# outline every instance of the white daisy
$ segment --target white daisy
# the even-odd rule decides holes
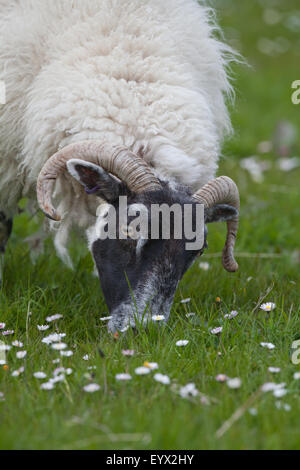
[[[295,380],[300,380],[300,372],[298,372],[294,373],[294,377],[293,375],[294,379]]]
[[[135,369],[135,374],[140,375],[146,375],[150,373],[150,369],[147,367],[146,367],[142,366],[144,367],[139,367]]]
[[[21,348],[24,346],[22,342],[18,341],[14,341],[13,343],[12,341],[12,344],[14,347]]]
[[[171,383],[170,378],[166,375],[160,374],[162,373],[159,373],[155,374],[153,378],[158,382],[163,384],[165,385],[169,385]]]
[[[64,350],[60,351],[60,355],[64,357],[69,357],[73,356],[73,351],[62,351]]]
[[[83,355],[83,360],[86,361],[90,360],[89,359],[89,355],[85,355],[84,357]]]
[[[189,312],[191,313],[187,313],[186,316],[188,318],[194,317],[196,314],[193,312]]]
[[[208,271],[210,268],[210,264],[207,262],[200,262],[199,265],[200,269],[205,270],[203,271]]]
[[[218,374],[215,378],[216,381],[219,382],[223,383],[227,381],[230,378],[224,374]]]
[[[61,382],[63,382],[65,379],[65,375],[63,374],[59,374],[61,375],[57,375],[52,378],[49,379],[49,383],[55,384]]]
[[[275,309],[276,308],[276,304],[271,302],[267,302],[269,303],[265,303],[260,306],[260,309],[264,311],[269,312]]]
[[[19,369],[12,372],[11,376],[14,377],[19,377],[24,371],[25,370],[24,367],[23,367],[19,368]]]
[[[275,345],[271,343],[269,343],[261,342],[260,344],[261,346],[270,350],[271,350],[275,349]]]
[[[15,331],[13,330],[6,330],[8,331],[3,331],[2,334],[4,336],[14,335]]]
[[[189,343],[189,341],[187,340],[180,340],[176,342],[176,346],[181,347],[187,346]]]
[[[241,387],[242,382],[240,378],[231,378],[233,379],[228,379],[227,382],[228,387],[232,389],[237,389]]]
[[[181,303],[184,304],[190,303],[191,299],[192,298],[189,298],[181,300]]]
[[[278,373],[282,370],[280,368],[276,367],[269,367],[268,370],[270,373]]]
[[[277,389],[273,391],[273,395],[277,398],[280,398],[286,395],[287,394],[287,390],[283,388],[279,389]]]
[[[237,317],[239,313],[236,311],[231,311],[231,313],[229,314],[224,315],[224,318],[227,319],[232,319],[236,317],[236,315]]]
[[[54,389],[54,384],[50,382],[46,382],[42,384],[41,383],[40,389],[43,390],[49,391]]]
[[[37,372],[33,374],[36,379],[44,379],[48,376],[43,372]]]
[[[279,400],[275,402],[275,405],[277,409],[282,410],[282,409],[288,412],[291,411],[291,406],[288,404],[283,403]]]
[[[147,362],[147,360],[144,364],[144,366],[149,368],[151,370],[155,370],[159,368],[159,365],[157,363],[153,362]]]
[[[16,354],[17,359],[22,359],[26,357],[27,353],[27,351],[18,351]]]
[[[64,333],[53,333],[55,334],[50,334],[50,335],[42,339],[42,343],[49,344],[51,344],[57,342],[61,342],[61,340],[67,335]]]
[[[124,356],[128,356],[130,357],[134,355],[135,353],[135,351],[133,350],[122,350],[122,355]]]
[[[223,330],[223,327],[217,327],[211,330],[211,334],[216,335],[221,334]]]
[[[0,323],[0,330],[4,329],[6,326],[6,324],[4,323]]]
[[[183,398],[193,397],[197,396],[199,392],[198,391],[194,383],[190,383],[180,388],[179,393]]]
[[[50,323],[58,320],[64,317],[62,316],[64,315],[58,314],[55,315],[46,317],[46,321]]]
[[[86,392],[89,393],[93,393],[99,391],[101,387],[97,384],[94,384],[92,383],[87,385],[82,389]]]
[[[120,373],[115,376],[115,377],[117,381],[127,381],[132,379],[132,376],[130,374],[124,373]]]
[[[60,342],[62,343],[56,343],[52,344],[51,348],[55,350],[61,351],[67,348],[67,345],[68,344]]]
[[[163,321],[165,320],[165,316],[163,315],[153,315],[152,318],[153,321],[158,322]]]
[[[101,317],[100,320],[101,321],[103,322],[111,320],[113,317],[111,316],[107,316],[105,317]]]
[[[51,327],[48,325],[37,325],[38,330],[41,331],[45,331],[49,329]]]
[[[281,383],[277,384],[273,382],[267,382],[261,386],[261,391],[265,393],[268,392],[272,391],[272,392],[276,390],[284,389],[286,385],[286,383]]]

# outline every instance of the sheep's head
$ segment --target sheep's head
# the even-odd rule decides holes
[[[76,180],[80,182],[90,197],[100,197],[104,202],[99,208],[96,224],[88,230],[89,243],[98,271],[102,289],[112,317],[109,327],[111,331],[122,330],[129,325],[135,326],[137,321],[146,323],[154,315],[161,314],[168,318],[174,295],[179,281],[197,257],[203,253],[206,246],[207,223],[222,221],[227,221],[228,227],[227,238],[223,254],[223,266],[229,271],[236,271],[238,267],[234,259],[233,252],[238,225],[239,196],[237,188],[233,181],[226,177],[221,177],[209,183],[194,195],[184,186],[160,181],[143,160],[123,147],[113,147],[92,141],[70,145],[55,155],[45,165],[38,180],[38,199],[41,207],[48,217],[59,220],[51,202],[51,196],[53,185],[60,172],[67,170]],[[161,215],[164,211],[168,218],[166,225],[166,217]]]

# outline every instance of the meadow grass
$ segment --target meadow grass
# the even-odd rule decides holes
[[[291,82],[299,78],[300,49],[299,36],[284,25],[291,12],[297,9],[297,1],[257,2],[221,0],[214,2],[227,39],[239,46],[251,67],[237,66],[233,68],[237,98],[232,112],[235,136],[226,142],[219,172],[230,176],[237,181],[241,194],[241,219],[237,250],[240,269],[237,274],[228,274],[222,269],[219,254],[224,243],[225,226],[209,226],[209,249],[200,261],[210,262],[210,269],[204,272],[197,261],[181,282],[177,292],[169,323],[165,326],[150,326],[148,330],[130,331],[116,339],[112,338],[100,318],[108,314],[98,281],[93,275],[93,262],[79,241],[74,241],[72,248],[75,270],[68,270],[56,256],[51,240],[46,240],[44,252],[32,263],[28,246],[24,239],[36,231],[42,219],[39,215],[31,218],[25,212],[16,218],[13,235],[7,250],[3,284],[0,294],[0,320],[16,333],[3,339],[8,345],[14,340],[22,341],[27,352],[26,359],[16,359],[16,347],[7,353],[7,368],[0,369],[0,390],[6,399],[0,403],[0,449],[296,449],[300,447],[299,415],[300,411],[300,382],[292,377],[300,368],[291,362],[292,342],[300,338],[299,263],[300,202],[299,191],[300,168],[286,173],[276,167],[277,157],[274,151],[258,158],[269,161],[271,168],[264,173],[264,182],[256,183],[240,165],[240,159],[257,153],[257,143],[270,139],[279,120],[286,119],[299,129],[300,107],[291,104]],[[50,377],[57,366],[51,362],[61,355],[40,341],[43,337],[55,331],[66,333],[64,340],[75,353],[71,358],[61,358],[61,366],[73,369],[73,373],[51,391],[40,390],[41,382],[33,377],[34,372],[43,371]],[[270,56],[259,51],[257,44],[262,37],[273,39],[284,37],[289,43],[287,52]],[[136,376],[133,371],[146,361],[159,363],[159,372],[170,376],[173,385],[163,385],[153,380],[154,372],[146,376]],[[270,393],[258,393],[262,383],[286,381],[288,392],[280,401]],[[284,15],[277,25],[267,25],[263,20],[263,11],[271,6]],[[185,400],[177,392],[179,386],[194,382],[201,395]],[[241,378],[242,386],[235,390],[215,380],[216,374]],[[53,323],[47,332],[39,332],[36,326],[45,324],[46,316],[61,313],[63,318]],[[243,412],[238,420],[232,423],[222,436],[216,432],[241,406]],[[84,393],[83,387],[91,382],[100,384],[101,390],[93,394]],[[264,301],[276,302],[276,308],[270,313],[263,312],[258,306]],[[133,379],[128,382],[116,382],[115,374],[129,372]],[[11,372],[25,365],[25,372],[18,377],[12,377]],[[134,357],[123,357],[122,349],[135,349]],[[271,342],[276,346],[274,350],[262,348],[260,342]],[[274,375],[267,370],[271,365],[281,368],[280,374]],[[232,320],[223,318],[234,309],[240,314]],[[211,329],[223,325],[222,335],[212,335]],[[186,347],[176,347],[176,341],[182,339],[190,341]],[[278,401],[291,407],[290,411],[278,408]],[[300,152],[299,138],[292,152]],[[184,298],[192,298],[189,304],[180,303]],[[195,316],[186,318],[188,312],[194,312]],[[249,413],[249,409],[255,408],[257,414]]]

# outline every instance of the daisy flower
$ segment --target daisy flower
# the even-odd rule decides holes
[[[13,343],[12,341],[12,344],[14,347],[21,348],[24,346],[22,342],[18,341],[14,341]]]
[[[43,372],[37,372],[32,375],[37,379],[44,379],[48,376]]]
[[[150,373],[150,369],[147,367],[146,367],[142,366],[144,367],[139,367],[135,369],[135,374],[140,375],[146,375]]]
[[[224,374],[218,374],[215,378],[216,381],[219,382],[223,383],[227,381],[230,378]]]
[[[294,373],[294,377],[293,375],[294,380],[300,380],[300,372],[298,372]]]
[[[7,336],[12,335],[16,332],[13,330],[6,330],[8,331],[3,331],[2,334],[3,336]]]
[[[264,384],[263,384],[261,388],[261,391],[265,393],[268,392],[272,391],[272,392],[276,390],[284,389],[286,385],[286,383],[281,383],[277,384],[273,382],[268,382]]]
[[[4,329],[6,326],[6,324],[4,323],[0,323],[0,330]]]
[[[101,317],[100,320],[101,321],[103,322],[111,320],[113,317],[111,316],[107,316],[105,317]]]
[[[180,340],[176,342],[176,346],[181,347],[187,346],[189,343],[189,341],[187,340]]]
[[[269,302],[267,303],[265,303],[260,306],[260,309],[264,311],[269,312],[275,309],[276,305],[275,303]]]
[[[26,357],[27,353],[27,351],[18,351],[16,354],[17,359],[22,359]]]
[[[270,373],[278,373],[282,370],[280,368],[276,367],[269,367],[268,370]]]
[[[208,271],[210,268],[210,264],[207,262],[200,262],[199,265],[200,269],[205,270],[203,271]]]
[[[99,391],[101,387],[97,384],[94,384],[92,383],[87,385],[82,389],[86,392],[89,393],[93,393]]]
[[[19,377],[24,371],[25,370],[24,367],[23,367],[19,368],[19,369],[12,372],[11,376],[14,377]]]
[[[65,357],[69,357],[73,356],[73,351],[65,351],[61,350],[60,353],[61,356]]]
[[[275,405],[277,409],[282,410],[283,408],[283,410],[288,412],[291,411],[291,406],[288,404],[284,404],[280,401],[276,401]]]
[[[194,317],[196,314],[193,312],[189,312],[191,313],[187,313],[186,316],[188,318]]]
[[[158,322],[165,320],[165,316],[163,315],[153,315],[152,318],[153,321]]]
[[[165,385],[169,385],[171,383],[170,379],[167,375],[163,375],[163,374],[158,373],[154,375],[154,380]]]
[[[40,389],[43,390],[49,391],[54,389],[54,384],[50,382],[46,382],[42,384],[41,383]]]
[[[222,334],[223,328],[224,327],[217,327],[211,330],[211,334],[216,335],[220,334],[221,332]]]
[[[144,367],[146,367],[150,369],[151,370],[155,370],[159,368],[158,364],[153,362],[150,362],[150,363],[146,361],[144,364]]]
[[[120,373],[115,376],[115,377],[117,381],[127,381],[132,379],[132,376],[130,374],[124,373]]]
[[[38,330],[41,331],[45,331],[49,329],[51,327],[48,325],[37,325]]]
[[[55,343],[56,342],[60,342],[65,336],[66,338],[66,334],[64,333],[58,334],[60,333],[53,333],[55,334],[50,334],[50,335],[42,339],[42,343],[49,344]]]
[[[236,311],[231,311],[231,313],[229,314],[224,315],[224,318],[227,319],[232,319],[236,317],[237,315],[238,317],[238,312]]]
[[[179,393],[182,398],[194,397],[198,395],[199,392],[198,391],[194,383],[190,383],[180,388]]]
[[[85,355],[84,357],[83,355],[83,360],[86,361],[90,360],[89,359],[89,355]]]
[[[55,315],[46,317],[46,321],[49,323],[56,321],[64,317],[62,316],[64,315],[58,314]]]
[[[275,345],[271,343],[269,343],[261,342],[260,344],[261,346],[270,350],[271,350],[275,349]]]
[[[62,343],[63,342],[59,343],[55,343],[51,345],[52,349],[56,350],[61,351],[67,348],[67,344],[66,343]]]
[[[227,382],[228,387],[232,389],[237,389],[241,387],[242,382],[240,378],[231,378],[233,379],[228,379]]]
[[[128,356],[130,357],[134,355],[135,353],[135,351],[133,350],[122,350],[122,355],[124,356]]]
[[[273,391],[273,393],[274,397],[279,398],[283,397],[284,396],[288,393],[286,389],[282,388],[278,389],[277,389]]]

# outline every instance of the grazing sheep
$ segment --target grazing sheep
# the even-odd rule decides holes
[[[98,269],[103,291],[112,315],[111,330],[134,323],[134,313],[140,316],[146,311],[168,315],[178,282],[201,250],[188,252],[178,240],[137,241],[129,240],[98,240],[95,227],[103,215],[96,216],[97,207],[104,202],[117,206],[118,196],[127,195],[129,205],[143,204],[147,207],[154,203],[205,204],[205,222],[228,221],[228,235],[224,251],[223,262],[226,269],[233,271],[238,269],[232,254],[238,225],[239,200],[237,188],[230,178],[222,177],[214,181],[223,134],[231,129],[225,99],[231,91],[226,72],[226,65],[232,56],[230,48],[214,37],[215,26],[211,10],[193,0],[50,0],[0,0],[0,79],[6,84],[6,104],[0,107],[0,210],[3,215],[0,221],[2,250],[11,230],[11,222],[21,196],[36,201],[50,219],[57,220],[50,225],[56,230],[55,243],[59,255],[68,261],[67,246],[68,235],[72,225],[88,230],[89,244]],[[55,189],[57,210],[53,208],[50,198]],[[135,297],[134,309],[128,286],[129,281]]]

